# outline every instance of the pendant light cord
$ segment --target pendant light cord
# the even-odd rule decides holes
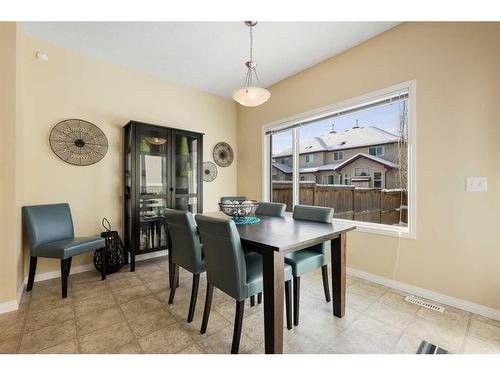
[[[251,26],[250,29],[250,61],[253,62],[253,26]]]
[[[260,82],[256,69],[254,65],[253,56],[253,26],[249,26],[250,30],[250,57],[249,61],[250,65],[248,68],[245,80],[245,86],[246,88],[254,86],[253,85],[253,74],[255,74],[256,82],[257,80],[258,85],[261,85]]]

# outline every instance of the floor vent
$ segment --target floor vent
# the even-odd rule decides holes
[[[443,313],[445,309],[442,306],[419,299],[413,296],[406,296],[405,301],[428,309],[442,313]]]

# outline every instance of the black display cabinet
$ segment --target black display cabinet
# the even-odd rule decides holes
[[[168,249],[168,233],[165,220],[165,209],[170,208],[198,213],[202,212],[203,197],[202,174],[203,134],[133,121],[124,126],[125,131],[124,152],[124,213],[125,229],[124,233],[125,247],[130,254],[130,270],[135,271],[135,255]]]

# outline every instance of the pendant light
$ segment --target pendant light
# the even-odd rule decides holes
[[[233,92],[232,96],[235,101],[244,106],[251,107],[259,106],[265,102],[270,98],[271,94],[269,91],[264,88],[260,87],[260,82],[256,70],[256,63],[253,59],[253,27],[258,23],[255,21],[245,21],[245,23],[250,29],[250,59],[244,64],[247,68],[247,72],[244,87]],[[258,86],[253,86],[254,82],[254,75]]]

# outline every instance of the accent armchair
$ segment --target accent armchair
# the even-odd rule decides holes
[[[35,276],[38,257],[55,258],[61,260],[62,299],[67,297],[67,284],[71,265],[72,257],[90,251],[101,249],[103,262],[101,273],[102,279],[105,280],[106,276],[106,268],[105,239],[100,237],[74,237],[74,231],[72,218],[70,208],[66,202],[61,204],[57,204],[26,206],[22,208],[22,212],[28,235],[30,251],[30,264],[27,291],[32,291]]]

